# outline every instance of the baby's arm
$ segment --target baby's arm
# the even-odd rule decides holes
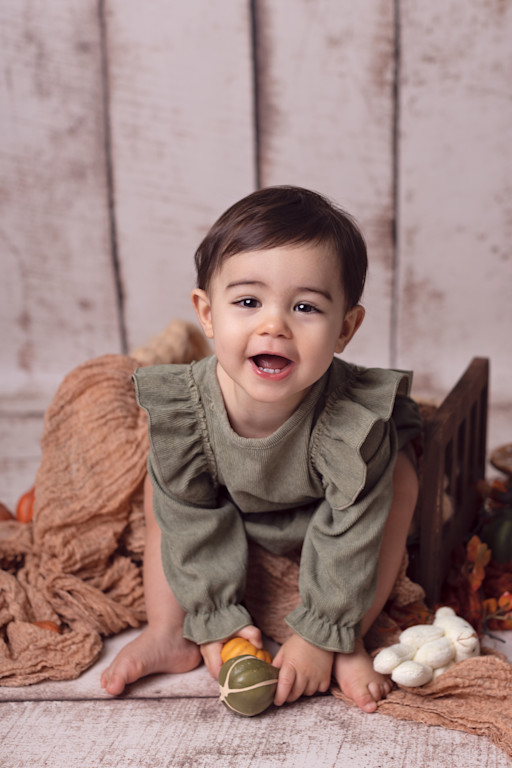
[[[256,627],[252,625],[247,625],[229,637],[227,637],[222,641],[218,641],[201,644],[200,649],[205,664],[210,674],[213,678],[217,679],[222,664],[221,653],[223,645],[227,640],[234,636],[241,637],[249,641],[256,647],[261,649],[263,646],[262,642],[261,631]]]
[[[312,695],[318,692],[326,692],[330,685],[334,654],[311,644],[295,633],[283,644],[272,664],[280,669],[280,671],[274,704],[279,706],[287,702],[293,702],[303,695]]]

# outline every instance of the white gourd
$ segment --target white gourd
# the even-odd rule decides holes
[[[424,685],[437,677],[457,662],[480,654],[480,647],[477,634],[470,624],[447,606],[437,609],[433,625],[420,624],[409,627],[400,634],[398,643],[382,650],[375,656],[373,664],[376,671],[382,674],[390,674],[393,681],[400,685],[411,687],[416,687]]]

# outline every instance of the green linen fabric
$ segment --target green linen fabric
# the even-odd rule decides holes
[[[332,651],[351,652],[359,630],[360,620],[372,601],[375,589],[379,545],[391,502],[392,474],[397,451],[419,433],[422,424],[416,404],[409,398],[410,376],[407,372],[357,367],[335,358],[327,373],[314,385],[295,413],[273,434],[263,439],[243,438],[231,429],[216,374],[217,359],[213,356],[189,365],[166,365],[140,369],[133,375],[139,405],[148,412],[150,448],[148,467],[154,490],[154,511],[162,532],[162,557],[165,574],[175,595],[185,610],[184,636],[199,644],[224,639],[252,621],[243,603],[249,537],[271,552],[282,554],[302,546],[299,585],[302,603],[286,619],[293,630],[313,644]]]

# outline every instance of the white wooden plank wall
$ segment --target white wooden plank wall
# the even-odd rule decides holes
[[[250,4],[231,0],[179,2],[156,0],[143,4],[121,0],[109,0],[105,7],[109,63],[110,118],[112,137],[112,158],[118,254],[124,291],[124,311],[128,348],[133,348],[164,328],[173,317],[194,317],[189,294],[194,285],[193,253],[209,227],[226,207],[255,188],[254,135]]]
[[[367,0],[357,3],[322,0],[313,3],[306,0],[262,0],[257,4],[258,80],[260,143],[260,181],[262,185],[289,183],[310,187],[330,196],[354,215],[363,227],[371,255],[371,266],[365,298],[367,314],[361,330],[346,354],[354,362],[385,366],[389,364],[391,303],[393,296],[393,164],[392,160],[394,117],[393,85],[394,81],[394,5],[386,0]]]
[[[10,503],[26,488],[37,466],[42,414],[64,373],[89,357],[138,345],[176,317],[193,318],[188,296],[193,285],[193,251],[210,224],[230,204],[259,185],[290,183],[313,187],[333,197],[362,223],[370,247],[371,271],[365,298],[367,318],[348,355],[359,363],[414,367],[419,393],[436,396],[447,392],[474,354],[491,357],[493,413],[500,414],[501,435],[512,440],[512,255],[512,0],[360,0],[219,0],[215,1],[129,0],[4,0],[0,7],[0,226],[0,498]]]
[[[471,355],[490,357],[493,402],[510,404],[509,441],[512,441],[512,4],[511,0],[456,0],[429,2],[409,0],[400,4],[401,37],[399,223],[399,320],[397,329],[398,361],[416,369],[418,383],[427,391],[447,392]]]
[[[106,172],[101,40],[96,3],[74,0],[64,3],[54,0],[42,4],[34,0],[18,0],[0,4],[0,60],[2,64],[0,116],[1,134],[0,162],[1,206],[0,356],[1,376],[0,393],[3,398],[22,394],[27,407],[40,408],[42,391],[46,397],[66,370],[87,358],[119,347],[117,298],[112,267]]]

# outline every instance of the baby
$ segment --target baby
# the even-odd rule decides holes
[[[408,395],[410,378],[402,372],[357,367],[338,358],[363,322],[364,310],[360,303],[367,270],[366,243],[352,218],[320,194],[296,187],[273,187],[256,191],[229,208],[217,221],[196,251],[197,284],[191,298],[205,335],[214,342],[215,355],[190,365],[142,367],[133,375],[138,401],[149,416],[150,451],[145,492],[146,539],[144,577],[148,625],[102,674],[101,685],[114,696],[128,684],[152,672],[185,672],[204,662],[213,678],[219,676],[222,643],[237,634],[262,647],[261,634],[243,603],[249,539],[276,555],[301,550],[299,586],[302,603],[285,618],[292,632],[272,662],[280,669],[275,705],[328,690],[333,675],[343,692],[366,712],[373,712],[392,687],[388,678],[375,672],[362,640],[390,594],[400,566],[417,495],[417,475],[408,445],[422,427],[417,409]]]

